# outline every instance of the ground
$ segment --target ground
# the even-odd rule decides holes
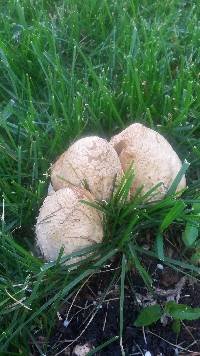
[[[123,345],[126,355],[142,355],[149,351],[152,356],[165,355],[188,355],[193,351],[200,353],[199,328],[199,321],[182,323],[182,328],[179,336],[173,331],[172,326],[173,322],[171,318],[162,321],[157,323],[150,328],[136,328],[133,322],[136,318],[141,307],[157,301],[162,304],[166,300],[178,298],[180,303],[186,303],[195,307],[199,305],[200,286],[192,281],[187,279],[183,280],[180,275],[168,267],[161,269],[161,264],[156,265],[149,260],[148,262],[154,276],[155,294],[153,297],[144,286],[142,281],[134,271],[129,274],[125,288],[124,327]],[[78,293],[75,298],[74,296],[61,311],[49,346],[49,355],[60,354],[60,355],[73,354],[76,345],[89,345],[90,350],[114,338],[118,335],[119,325],[119,314],[120,286],[118,280],[110,290],[109,287],[112,271],[117,267],[113,264],[106,267],[97,275],[94,275]],[[121,349],[118,340],[115,340],[101,351],[95,353],[95,355],[121,355]],[[128,279],[132,281],[134,293],[131,289]],[[105,298],[104,292],[108,287],[108,291]]]

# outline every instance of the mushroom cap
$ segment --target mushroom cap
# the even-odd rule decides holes
[[[60,250],[63,245],[64,249],[64,253],[68,255],[85,247],[101,242],[103,238],[103,234],[102,215],[94,208],[80,201],[81,200],[85,200],[91,202],[95,200],[88,191],[81,189],[64,188],[46,197],[40,210],[36,225],[36,231],[37,243],[45,259],[49,261],[53,261],[57,259]]]
[[[115,187],[118,183],[123,174],[123,172],[119,158],[116,152],[110,144],[106,140],[96,136],[91,136],[80,139],[70,146],[68,150],[61,155],[52,167],[51,172],[51,182],[55,191],[64,187],[70,187],[75,186],[88,189],[94,196],[97,200],[107,200],[110,198]]]
[[[119,156],[124,173],[130,166],[133,163],[135,171],[135,176],[131,190],[131,194],[134,195],[134,193],[139,187],[143,186],[143,193],[149,191],[152,187],[161,182],[161,186],[157,188],[155,196],[150,199],[155,200],[163,198],[176,176],[180,169],[182,164],[178,156],[169,143],[162,135],[157,132],[138,123],[136,123],[131,125],[117,135],[112,138],[110,142],[117,152]],[[186,180],[184,175],[177,188],[177,191],[184,189],[186,185]]]

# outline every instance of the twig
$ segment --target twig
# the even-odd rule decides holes
[[[160,296],[166,296],[164,297],[171,296],[169,297],[173,296],[176,297],[176,301],[178,302],[180,298],[180,294],[186,282],[186,277],[182,277],[176,285],[177,286],[173,289],[163,290],[159,288],[156,288],[155,292]]]
[[[144,356],[144,354],[141,348],[140,347],[137,343],[134,342],[136,341],[133,341],[136,346],[140,352],[142,356]]]
[[[85,327],[81,332],[77,338],[76,338],[68,345],[63,349],[54,355],[57,356],[59,355],[66,350],[72,345],[81,337],[88,327],[94,318],[98,310],[96,310],[90,319]]]
[[[142,327],[143,337],[144,337],[145,345],[147,345],[147,341],[145,333],[145,331],[144,327]]]
[[[104,321],[103,328],[103,332],[104,332],[107,319],[108,308],[109,302],[107,302],[107,307]]]
[[[78,290],[74,297],[72,302],[69,308],[65,319],[68,320],[69,314],[72,308],[77,297],[79,293],[83,287],[88,281],[91,277],[92,276],[91,274],[81,286]]]
[[[161,339],[170,345],[183,351],[188,351],[190,353],[194,352],[190,350],[185,348],[178,345],[176,345],[172,343],[158,335],[154,333],[149,330],[148,333],[149,333],[159,338],[160,339]]]
[[[182,324],[185,328],[188,333],[194,341],[194,343],[198,344],[197,343],[197,342],[192,333],[187,326],[187,324],[186,326],[182,320],[181,322]]]

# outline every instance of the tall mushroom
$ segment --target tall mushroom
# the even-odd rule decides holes
[[[98,210],[80,201],[81,200],[92,202],[95,201],[93,197],[87,190],[79,189],[64,188],[46,197],[40,210],[36,225],[36,233],[37,243],[44,257],[48,261],[55,261],[62,246],[64,247],[64,253],[68,255],[82,248],[101,242],[103,238],[103,233],[102,216]]]
[[[106,140],[96,136],[91,136],[80,139],[70,146],[68,150],[61,155],[52,167],[51,172],[51,180],[54,191],[64,187],[71,187],[75,186],[88,189],[94,196],[97,200],[107,200],[110,198],[115,186],[116,182],[118,182],[122,176],[123,172],[119,158],[116,152],[110,144]]]
[[[178,156],[169,143],[161,134],[138,123],[136,123],[131,125],[111,139],[110,143],[115,149],[118,154],[124,172],[129,168],[132,163],[135,170],[135,178],[131,190],[131,194],[134,195],[134,192],[142,185],[144,193],[148,191],[154,186],[159,183],[163,183],[158,188],[155,197],[151,198],[151,200],[162,199],[175,178],[181,167],[181,162]],[[184,176],[178,186],[177,191],[184,189],[186,185],[186,180]]]

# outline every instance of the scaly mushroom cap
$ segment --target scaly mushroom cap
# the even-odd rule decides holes
[[[182,165],[182,164],[178,156],[166,139],[154,130],[150,129],[139,123],[136,123],[131,125],[117,135],[112,138],[110,142],[115,149],[119,156],[122,167],[125,173],[132,163],[135,170],[135,178],[131,190],[131,194],[134,195],[134,192],[141,186],[143,186],[143,193],[149,191],[152,187],[161,182],[162,184],[156,191],[157,194],[150,200],[155,200],[163,198],[176,176]],[[186,180],[184,176],[178,186],[177,191],[184,189],[186,185]]]
[[[62,188],[53,194],[46,197],[40,210],[37,220],[36,229],[37,243],[45,259],[49,261],[55,261],[62,246],[64,247],[64,253],[68,255],[80,249],[102,241],[103,237],[102,215],[94,208],[80,202],[82,200],[94,202],[94,199],[88,191],[81,189]]]
[[[116,152],[110,144],[104,139],[95,136],[83,138],[77,141],[65,152],[58,159],[52,167],[51,172],[51,180],[54,190],[57,190],[64,187],[71,187],[75,186],[88,189],[94,196],[97,200],[109,200],[114,189],[122,177],[123,173],[119,158]]]

